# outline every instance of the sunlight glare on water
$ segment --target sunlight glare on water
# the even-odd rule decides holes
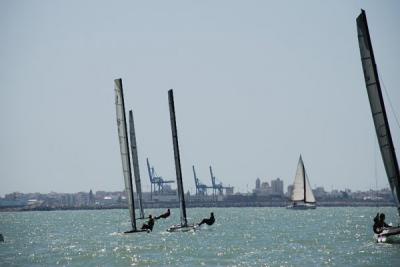
[[[128,210],[53,211],[29,212],[3,212],[0,216],[0,230],[6,241],[0,244],[0,266],[50,266],[61,265],[84,266],[90,265],[105,266],[162,266],[166,265],[201,266],[227,265],[232,266],[258,266],[262,265],[283,266],[318,266],[322,265],[335,266],[400,266],[400,240],[394,239],[391,243],[377,244],[372,237],[372,219],[379,210],[387,214],[387,221],[397,223],[396,208],[319,208],[315,210],[303,211],[288,210],[284,208],[196,208],[187,210],[189,223],[199,222],[203,217],[208,217],[211,211],[215,212],[216,222],[213,226],[202,226],[200,230],[182,233],[170,233],[165,230],[179,221],[179,211],[173,208],[171,218],[157,220],[152,233],[121,234],[130,228]],[[164,211],[160,209],[146,210],[146,214],[158,215]],[[139,220],[139,225],[144,222]]]

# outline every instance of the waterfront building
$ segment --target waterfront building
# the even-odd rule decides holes
[[[284,195],[283,188],[284,185],[282,180],[280,180],[280,178],[275,179],[277,180],[272,180],[271,183],[272,194],[275,195],[283,196]]]
[[[327,192],[324,189],[324,187],[316,187],[313,191],[315,197],[319,199],[325,198],[327,196]]]
[[[254,194],[258,196],[266,196],[271,195],[272,191],[272,190],[268,182],[261,182],[259,178],[257,178],[256,183],[256,187],[253,191]]]
[[[255,189],[258,190],[261,188],[261,183],[260,178],[257,178],[256,181]]]

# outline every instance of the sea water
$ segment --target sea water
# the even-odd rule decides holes
[[[179,209],[172,209],[170,218],[157,220],[152,233],[121,234],[130,229],[129,214],[128,210],[101,210],[14,212],[0,212],[0,233],[4,235],[5,242],[0,244],[0,266],[55,266],[59,265],[84,266],[217,266],[400,266],[400,240],[394,239],[389,243],[379,244],[373,239],[372,226],[373,218],[379,210],[386,213],[386,221],[398,223],[396,208],[325,208],[319,207],[314,210],[288,210],[284,208],[193,208],[187,210],[189,223],[198,222],[213,211],[217,222],[212,226],[202,225],[198,231],[178,233],[170,233],[166,231],[168,227],[179,222]],[[165,211],[160,209],[146,210],[146,214],[157,215]],[[137,221],[140,226],[144,221]]]

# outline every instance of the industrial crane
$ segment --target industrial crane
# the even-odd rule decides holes
[[[152,197],[153,192],[157,192],[159,193],[164,191],[164,186],[165,184],[174,183],[174,181],[172,180],[164,180],[161,176],[157,176],[157,175],[153,166],[151,168],[150,166],[148,158],[146,158],[148,171],[149,176],[151,184],[151,199]]]
[[[196,189],[196,195],[207,195],[207,189],[209,188],[213,188],[213,187],[205,185],[206,184],[201,183],[199,179],[197,177],[194,165],[192,166],[195,183]]]
[[[213,194],[215,197],[217,189],[218,191],[218,192],[221,196],[223,193],[223,189],[233,190],[233,187],[227,186],[229,187],[223,186],[223,184],[221,182],[219,183],[216,182],[216,178],[213,174],[212,168],[213,167],[209,166],[210,172],[212,183]]]

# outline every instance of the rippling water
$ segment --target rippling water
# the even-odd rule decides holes
[[[400,266],[400,240],[394,239],[391,243],[379,244],[375,243],[372,237],[371,222],[378,209],[374,208],[320,208],[308,211],[295,211],[282,208],[197,208],[188,210],[189,222],[197,222],[214,210],[217,222],[211,227],[205,226],[196,232],[170,233],[164,231],[171,225],[179,222],[179,211],[173,208],[171,218],[156,221],[153,233],[120,234],[129,228],[128,210],[63,211],[41,212],[14,212],[0,213],[0,231],[4,236],[5,242],[0,244],[0,266],[49,266],[60,265],[83,266],[126,266],[133,265],[144,266],[151,265],[156,266],[173,265],[196,266],[202,265],[257,266],[265,265],[280,266]],[[380,208],[386,213],[387,221],[397,222],[396,208]],[[152,209],[145,213],[159,214],[164,211]]]

